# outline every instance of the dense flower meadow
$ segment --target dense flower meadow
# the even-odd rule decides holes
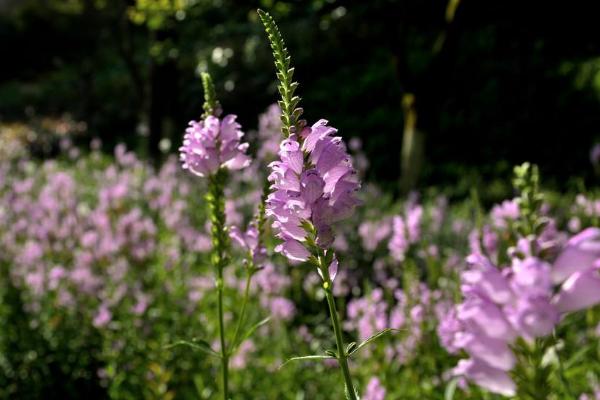
[[[0,398],[227,399],[493,399],[497,398],[600,400],[600,202],[591,190],[574,195],[544,192],[543,173],[528,163],[514,168],[514,196],[484,210],[475,191],[470,199],[452,199],[432,190],[395,199],[364,179],[369,162],[361,150],[361,143],[322,118],[311,125],[300,119],[286,50],[268,14],[261,14],[273,45],[283,99],[259,116],[256,131],[239,125],[234,114],[222,114],[208,75],[203,76],[206,94],[205,113],[183,133],[179,160],[173,156],[156,169],[119,144],[110,155],[102,153],[97,139],[82,151],[64,139],[58,158],[41,160],[20,153],[0,161]]]

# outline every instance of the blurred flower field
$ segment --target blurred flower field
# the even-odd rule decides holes
[[[322,399],[373,400],[396,399],[600,399],[600,190],[580,183],[578,192],[559,193],[546,189],[543,171],[529,161],[515,166],[505,182],[513,194],[492,205],[481,200],[492,185],[470,185],[470,196],[456,196],[446,187],[433,187],[399,197],[368,179],[369,160],[358,137],[349,137],[328,120],[304,121],[290,54],[271,14],[257,10],[272,50],[280,99],[258,116],[256,130],[240,125],[236,115],[222,109],[210,73],[200,71],[204,95],[203,114],[182,132],[178,159],[171,154],[163,163],[142,158],[121,143],[109,151],[98,137],[81,147],[87,124],[67,118],[1,125],[0,161],[0,398],[5,399]],[[599,169],[600,146],[590,151],[590,168]],[[167,154],[170,144],[161,140],[160,148]]]
[[[364,399],[495,398],[495,393],[513,395],[516,381],[524,391],[538,392],[537,379],[547,379],[548,393],[536,398],[598,398],[600,315],[600,277],[597,270],[600,253],[600,233],[597,229],[600,204],[592,192],[564,194],[530,192],[531,167],[517,170],[516,196],[492,207],[488,214],[477,203],[477,196],[457,203],[440,195],[412,193],[405,201],[394,200],[373,184],[365,183],[359,195],[362,205],[340,226],[333,244],[340,263],[333,287],[347,340],[359,341],[389,327],[394,330],[361,350],[349,363]],[[207,184],[182,170],[177,159],[170,159],[157,171],[119,144],[111,157],[99,152],[97,139],[87,151],[77,152],[65,141],[60,157],[43,161],[21,156],[3,159],[0,168],[1,271],[0,392],[1,398],[46,398],[47,392],[63,398],[214,398],[218,390],[215,361],[204,352],[177,342],[195,340],[218,349],[214,284],[210,260],[211,239],[203,197]],[[243,342],[230,361],[230,384],[233,398],[276,399],[321,399],[342,398],[334,360],[292,362],[280,367],[290,356],[317,353],[333,346],[318,273],[307,263],[292,263],[272,251],[278,241],[271,239],[250,287],[247,326],[271,317]],[[276,105],[259,117],[258,130],[249,134],[254,162],[246,169],[232,174],[225,207],[229,231],[242,234],[261,196],[268,163],[276,158],[280,122]],[[244,289],[244,266],[233,260],[225,269],[226,289],[225,320],[235,321]],[[361,175],[369,165],[357,140],[349,140],[353,160]],[[242,240],[233,240],[234,249],[242,254]]]

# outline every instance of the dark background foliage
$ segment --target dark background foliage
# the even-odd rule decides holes
[[[460,177],[485,182],[508,175],[513,164],[528,160],[539,164],[546,181],[563,188],[575,185],[574,176],[593,178],[588,155],[600,128],[600,40],[596,11],[587,0],[570,2],[442,0],[299,1],[167,0],[5,0],[0,3],[0,117],[3,123],[66,113],[87,124],[85,143],[93,136],[101,137],[107,150],[121,140],[156,161],[162,156],[157,147],[162,137],[170,138],[175,150],[188,120],[201,114],[202,92],[198,72],[207,68],[213,75],[225,111],[237,113],[244,127],[256,127],[256,115],[276,99],[274,69],[266,40],[254,11],[258,6],[269,10],[279,22],[295,64],[306,116],[310,122],[325,117],[346,137],[361,136],[372,165],[369,177],[398,190],[402,139],[408,111],[417,115],[416,126],[425,143],[417,185],[454,185]]]

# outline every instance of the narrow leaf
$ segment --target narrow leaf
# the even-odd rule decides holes
[[[288,363],[296,361],[311,361],[318,360],[333,359],[335,358],[327,355],[309,355],[307,356],[301,356],[293,357],[285,361],[279,368],[281,368],[288,364]]]
[[[193,339],[192,341],[180,340],[174,343],[170,344],[164,347],[167,349],[173,348],[177,346],[187,346],[191,348],[205,353],[206,354],[219,358],[220,358],[220,354],[213,350],[209,344],[209,343],[203,340],[199,339]]]
[[[374,334],[360,343],[356,347],[349,355],[353,354],[357,352],[362,348],[367,345],[383,336],[396,330],[389,328],[388,328]]]
[[[444,395],[444,400],[453,400],[458,382],[458,379],[454,379],[450,381],[446,387]]]
[[[346,350],[346,354],[350,354],[354,351],[357,346],[357,344],[356,342],[352,342],[348,344]]]
[[[330,349],[325,351],[325,355],[329,356],[333,358],[338,358],[337,352],[334,350],[330,350]]]
[[[271,316],[269,316],[251,326],[242,337],[240,341],[238,342],[240,343],[244,341],[254,334],[255,331],[260,327],[264,325],[270,321],[271,320]]]

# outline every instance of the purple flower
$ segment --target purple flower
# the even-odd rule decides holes
[[[281,108],[276,104],[271,104],[263,114],[259,115],[258,137],[260,140],[260,146],[257,151],[257,158],[264,161],[265,160],[271,161],[276,156],[279,149],[279,145],[281,132]]]
[[[600,258],[600,229],[596,228],[588,228],[571,238],[557,258],[554,262],[552,270],[552,278],[555,283],[561,283],[574,273],[586,270],[592,268],[594,262]]]
[[[180,148],[180,158],[184,168],[199,176],[214,174],[221,167],[235,170],[243,168],[250,164],[250,158],[245,154],[248,147],[247,143],[240,144],[240,140],[244,135],[235,119],[236,115],[227,115],[221,120],[213,116],[209,116],[200,121],[191,121],[184,137],[183,144]]]
[[[475,292],[496,303],[501,304],[505,304],[514,297],[508,281],[504,275],[485,258],[478,254],[473,254],[466,259],[472,266],[472,268],[462,273],[461,276],[463,283],[462,291],[471,293]]]
[[[571,312],[590,307],[600,302],[600,275],[598,270],[600,266],[600,228],[588,228],[570,239],[554,263],[552,271],[552,277],[555,283],[562,283],[560,290],[554,299],[554,303],[560,312]]]
[[[391,239],[388,244],[388,248],[392,257],[399,262],[403,261],[410,245],[410,242],[407,234],[406,227],[404,220],[401,216],[395,216],[393,219],[392,231],[392,235]]]
[[[560,312],[571,312],[576,311],[590,307],[600,302],[600,271],[596,268],[592,268],[587,270],[575,272],[565,281],[555,299],[556,305]]]
[[[459,332],[455,338],[455,346],[462,348],[473,357],[477,358],[490,366],[504,371],[508,371],[514,367],[516,359],[509,345],[503,340],[492,338],[482,333],[466,332]]]
[[[515,305],[507,307],[506,311],[508,318],[516,329],[517,329],[522,337],[529,341],[550,334],[559,320],[559,314],[557,308],[552,305],[547,296],[532,296],[528,297],[522,296],[517,300]]]
[[[458,352],[461,347],[457,342],[457,335],[464,330],[464,325],[457,319],[455,308],[446,313],[441,316],[437,330],[438,336],[442,345],[449,353],[454,354]]]
[[[270,310],[270,314],[273,318],[282,320],[286,321],[294,317],[296,310],[294,303],[288,299],[280,296],[276,296],[260,302],[262,305]]]
[[[369,381],[362,397],[360,398],[363,400],[384,400],[385,398],[386,391],[377,377],[372,377]]]
[[[106,305],[102,304],[100,307],[93,320],[93,324],[96,328],[100,328],[106,325],[110,322],[112,318],[112,314]]]
[[[280,160],[270,164],[271,172],[269,179],[273,191],[267,198],[267,214],[275,219],[273,226],[283,243],[276,247],[276,251],[295,261],[304,261],[311,255],[302,243],[306,240],[307,233],[302,224],[309,221],[316,231],[316,244],[322,248],[329,248],[334,241],[333,224],[349,216],[358,202],[356,195],[359,185],[356,173],[352,166],[341,137],[332,136],[338,131],[327,125],[327,121],[320,120],[310,128],[305,128],[300,137],[301,143],[294,134],[281,143],[279,152]]]
[[[385,219],[381,221],[366,221],[361,223],[358,231],[361,238],[363,247],[368,251],[375,251],[381,241],[385,240],[390,235],[392,228],[390,219]]]
[[[458,319],[466,325],[471,330],[483,333],[492,338],[503,340],[509,342],[515,339],[517,334],[506,317],[502,309],[494,303],[486,299],[477,296],[473,296],[466,299],[462,304],[458,306],[457,313]]]
[[[523,293],[527,295],[549,296],[552,291],[551,266],[547,263],[535,257],[528,257],[524,260],[516,259],[513,260],[512,269],[512,285],[515,291]]]
[[[263,246],[259,246],[259,233],[254,223],[250,223],[246,232],[242,232],[237,226],[233,226],[230,228],[229,235],[239,247],[249,252],[255,264],[257,265],[264,261],[266,254],[266,248]]]
[[[493,206],[491,213],[492,220],[495,227],[500,228],[507,228],[509,224],[510,224],[518,219],[520,214],[519,206],[515,198],[512,200],[504,200],[501,204]]]
[[[248,358],[252,352],[254,352],[256,348],[253,342],[249,338],[240,344],[239,348],[235,354],[231,359],[231,368],[235,370],[243,369],[247,364]]]
[[[516,393],[516,385],[506,371],[500,369],[494,368],[483,362],[474,358],[464,360],[460,360],[457,366],[454,370],[454,375],[463,375],[470,380],[474,382],[478,385],[492,392],[507,396],[514,396]]]
[[[399,262],[403,261],[410,246],[420,240],[422,219],[423,215],[423,207],[414,203],[415,199],[407,206],[406,217],[399,215],[393,217],[392,236],[388,244],[388,248],[392,257]]]

